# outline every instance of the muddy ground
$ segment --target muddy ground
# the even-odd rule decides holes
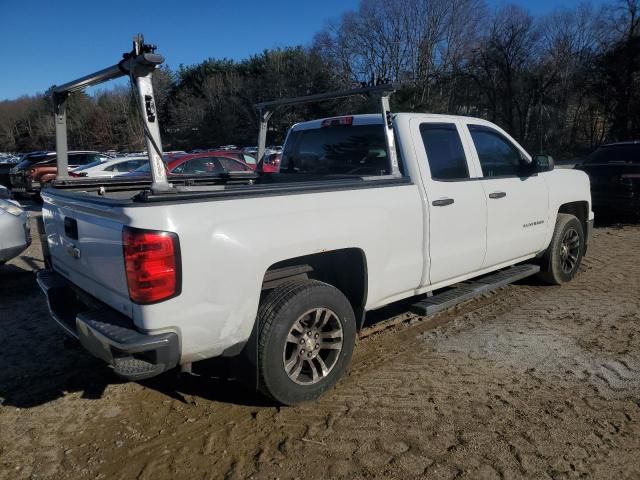
[[[0,478],[119,478],[124,479],[311,478],[487,478],[640,478],[640,226],[612,226],[597,229],[578,279],[564,287],[547,287],[528,279],[429,319],[406,317],[404,323],[360,339],[349,375],[317,403],[291,408],[278,408],[235,383],[210,377],[182,377],[169,375],[141,384],[119,382],[107,368],[78,349],[65,348],[62,336],[47,316],[45,303],[35,283],[33,270],[42,267],[38,243],[0,272]],[[388,310],[377,316],[391,318],[400,312]]]

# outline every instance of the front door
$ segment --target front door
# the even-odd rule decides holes
[[[469,155],[462,142],[459,131],[460,125],[456,122],[430,122],[417,119],[412,122],[412,129],[416,147],[416,154],[427,197],[428,232],[426,233],[429,262],[428,277],[424,283],[434,284],[474,272],[482,267],[486,246],[486,214],[487,204],[481,182],[476,179],[477,175],[474,165],[468,161]]]
[[[546,222],[548,213],[548,193],[545,181],[536,173],[523,174],[523,161],[525,157],[523,151],[499,131],[487,126],[469,124],[468,129],[482,172],[483,178],[481,182],[487,204],[487,251],[482,267],[489,267],[508,262],[521,257],[539,252],[543,247],[547,230]]]

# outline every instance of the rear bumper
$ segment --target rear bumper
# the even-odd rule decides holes
[[[51,316],[67,334],[79,340],[83,347],[93,355],[109,364],[117,375],[128,380],[140,380],[158,375],[177,366],[180,356],[179,339],[177,334],[171,332],[153,335],[142,333],[135,328],[130,319],[92,298],[84,298],[70,282],[60,275],[50,270],[43,270],[38,273],[37,281],[46,296]]]
[[[12,186],[11,190],[15,193],[35,193],[40,191],[41,187],[40,182],[35,180],[29,175],[20,171],[19,173],[10,174],[10,182]]]

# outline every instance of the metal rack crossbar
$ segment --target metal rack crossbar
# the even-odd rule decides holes
[[[148,155],[150,160],[152,181],[151,188],[154,193],[172,191],[172,187],[169,183],[164,165],[161,139],[152,82],[153,71],[165,61],[161,55],[155,53],[156,47],[145,43],[141,34],[134,38],[132,51],[124,54],[122,59],[119,63],[69,82],[52,88],[52,93],[55,112],[56,138],[57,178],[63,180],[69,179],[68,168],[67,126],[66,115],[66,101],[71,93],[127,75],[136,86],[138,103],[141,113]]]
[[[400,176],[393,128],[389,103],[389,97],[400,87],[396,83],[386,83],[370,86],[298,97],[285,98],[271,101],[256,103],[254,106],[258,112],[260,122],[258,140],[258,161],[263,158],[266,148],[266,137],[269,119],[278,107],[313,103],[359,95],[366,95],[370,97],[379,97],[382,117],[384,120],[385,134],[392,175]]]

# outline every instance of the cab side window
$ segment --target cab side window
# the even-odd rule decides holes
[[[432,180],[461,180],[469,178],[469,172],[467,162],[462,144],[455,124],[437,123],[424,123],[420,125],[420,131],[426,152]]]
[[[498,132],[488,127],[473,125],[469,125],[468,127],[478,155],[484,178],[491,177],[520,176],[521,168],[522,156],[519,150],[509,141]]]

